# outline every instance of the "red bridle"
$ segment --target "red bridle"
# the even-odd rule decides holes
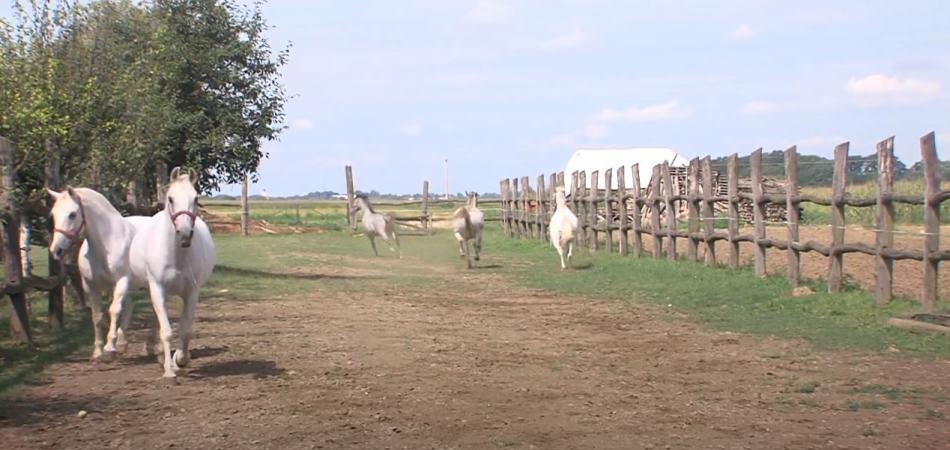
[[[177,218],[184,215],[190,218],[194,227],[195,221],[196,223],[197,214],[189,210],[183,210],[173,213],[169,212],[173,225],[175,225]]]
[[[59,233],[70,239],[73,243],[80,241],[80,235],[84,229],[86,225],[86,217],[81,199],[77,196],[75,200],[79,207],[81,222],[79,226],[74,230],[66,230],[58,228],[54,228],[54,233]]]

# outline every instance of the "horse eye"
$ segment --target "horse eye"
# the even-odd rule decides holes
[[[171,197],[168,198],[169,203],[173,205],[174,203],[174,199]]]
[[[76,214],[75,212],[71,212],[68,216],[69,219],[74,219],[76,218]]]

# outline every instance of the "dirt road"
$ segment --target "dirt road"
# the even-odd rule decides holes
[[[315,448],[562,448],[673,449],[688,448],[761,449],[768,448],[939,449],[950,443],[950,363],[854,353],[814,351],[806,344],[707,331],[687,317],[664,308],[560,296],[515,287],[500,274],[430,266],[418,260],[404,259],[411,269],[426,274],[427,282],[416,285],[390,280],[386,268],[391,258],[357,270],[344,264],[315,264],[281,275],[309,281],[309,289],[263,301],[213,300],[201,306],[193,364],[177,386],[163,386],[154,360],[132,356],[111,365],[92,365],[83,354],[51,368],[40,385],[29,387],[0,404],[0,440],[7,449],[60,448],[310,449]],[[328,280],[341,280],[331,290]]]

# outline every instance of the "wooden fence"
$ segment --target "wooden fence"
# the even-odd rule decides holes
[[[653,167],[648,189],[642,189],[638,164],[631,165],[632,180],[626,184],[624,167],[591,172],[589,188],[585,171],[570,174],[572,181],[567,203],[579,218],[578,245],[597,251],[604,245],[604,250],[638,257],[645,254],[643,234],[652,236],[651,257],[676,260],[678,240],[686,240],[686,259],[699,262],[700,248],[705,249],[703,260],[706,265],[718,264],[716,241],[725,241],[728,267],[735,269],[740,265],[740,242],[752,243],[755,274],[766,276],[766,249],[775,248],[786,252],[786,276],[791,286],[800,284],[801,252],[815,252],[828,258],[827,284],[830,293],[840,290],[844,273],[843,256],[848,253],[862,253],[876,257],[875,296],[878,304],[887,303],[893,296],[894,261],[913,260],[922,262],[922,282],[919,299],[925,311],[933,310],[938,297],[938,270],[940,261],[950,260],[950,251],[939,249],[941,203],[950,197],[950,191],[941,191],[941,171],[933,132],[919,139],[923,166],[923,195],[901,194],[893,192],[894,176],[893,136],[877,144],[878,167],[877,196],[873,198],[857,198],[846,192],[849,143],[843,143],[834,149],[833,195],[829,198],[800,194],[798,190],[798,159],[795,145],[785,151],[785,193],[765,193],[762,172],[762,148],[752,152],[750,159],[752,193],[739,192],[738,157],[735,153],[728,158],[726,195],[716,195],[710,156],[689,161],[687,194],[676,193],[668,162]],[[533,190],[527,177],[501,180],[502,229],[511,238],[547,240],[547,226],[554,204],[554,187],[565,187],[564,173],[551,174],[546,188],[544,175],[539,176]],[[922,205],[924,247],[916,250],[894,248],[894,204]],[[801,242],[799,236],[800,206],[805,202],[829,207],[831,211],[830,245],[813,241]],[[876,207],[875,243],[847,242],[845,232],[845,207]],[[781,205],[787,209],[786,239],[768,238],[766,212],[770,205]],[[744,201],[753,204],[753,234],[739,234],[740,206]],[[686,230],[677,226],[676,210],[685,201],[687,213]],[[725,217],[715,215],[715,205],[725,203]],[[717,229],[717,222],[726,222],[725,230]],[[616,173],[617,188],[611,182]]]

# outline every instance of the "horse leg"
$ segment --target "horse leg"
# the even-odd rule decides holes
[[[473,262],[471,257],[469,244],[467,239],[463,240],[465,258],[467,263],[467,267],[471,270],[474,266]]]
[[[556,239],[554,242],[553,240],[553,245],[557,252],[559,256],[561,264],[561,268],[562,270],[566,269],[564,255],[565,257],[565,252],[560,243]]]
[[[379,256],[375,242],[375,240],[374,236],[369,236],[369,240],[370,240],[373,251],[375,256]]]
[[[475,258],[474,256],[475,261],[479,261],[480,259],[480,253],[482,245],[482,233],[483,232],[480,231],[476,232],[476,233],[474,245],[475,247]]]
[[[127,295],[126,304],[123,308],[117,332],[116,350],[120,353],[125,353],[128,346],[128,342],[125,333],[129,329],[134,306],[134,302]]]
[[[196,288],[185,297],[183,313],[181,317],[179,329],[179,345],[174,355],[174,361],[180,367],[184,367],[188,365],[190,361],[190,357],[189,344],[192,337],[192,330],[196,316],[196,311],[198,302],[199,290]]]
[[[119,331],[119,323],[129,286],[129,281],[128,277],[122,277],[116,283],[113,290],[112,302],[109,309],[110,317],[110,321],[106,344],[103,350],[107,360],[113,359],[116,352],[116,342]]]
[[[572,255],[574,247],[574,242],[573,240],[568,243],[567,261],[569,266],[571,263]]]
[[[157,356],[160,351],[160,344],[158,336],[158,331],[159,327],[156,315],[154,313],[150,315],[149,322],[149,332],[145,342],[144,353],[147,356]],[[162,362],[159,357],[159,362]]]
[[[86,282],[83,282],[83,286],[91,313],[91,319],[94,332],[94,344],[91,360],[98,362],[102,356],[103,346],[103,340],[101,327],[102,317],[100,293],[94,289],[90,289]]]
[[[175,379],[178,368],[171,356],[170,342],[172,335],[172,328],[168,318],[165,302],[165,298],[164,287],[154,280],[149,280],[150,295],[152,304],[159,326],[159,336],[162,344],[163,366],[164,370],[163,377],[167,379]]]
[[[464,248],[464,244],[465,240],[464,239],[459,232],[454,233],[454,234],[458,242],[459,248],[459,257],[463,259],[466,255]]]
[[[401,250],[401,246],[400,244],[398,235],[395,230],[392,230],[391,233],[392,239],[394,240],[398,255],[401,260],[402,255]]]

